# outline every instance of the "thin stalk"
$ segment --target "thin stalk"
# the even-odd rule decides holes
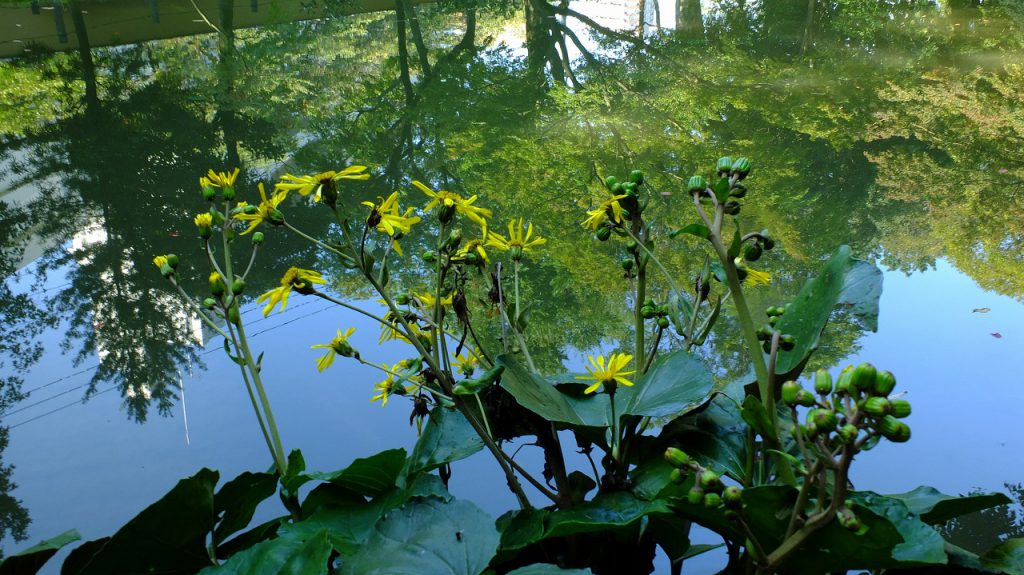
[[[253,245],[253,247],[249,261],[241,277],[244,280],[253,267],[257,255],[258,249],[258,245]]]
[[[656,256],[635,236],[631,230],[626,229],[627,232],[634,241],[636,241],[639,248],[643,250],[662,272],[672,289],[678,292],[682,291],[676,283],[672,276]]]
[[[324,249],[337,255],[343,259],[350,262],[354,261],[352,257],[321,241],[306,234],[285,221],[284,226],[292,232],[306,240]],[[354,250],[353,253],[357,253]]]
[[[184,299],[189,307],[212,329],[225,338],[230,339],[226,333],[210,319],[206,314],[184,291],[172,276],[171,281],[172,285],[176,288],[179,293]]]

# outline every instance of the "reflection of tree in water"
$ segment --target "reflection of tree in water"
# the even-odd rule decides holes
[[[939,529],[943,537],[959,547],[978,554],[982,554],[999,543],[1008,539],[1024,537],[1024,484],[1004,483],[1004,488],[1013,501],[1011,505],[1005,505],[966,515],[950,521]],[[979,494],[983,492],[979,490],[970,494]]]

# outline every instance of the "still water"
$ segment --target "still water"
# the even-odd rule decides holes
[[[1017,2],[721,2],[714,0],[569,2],[583,18],[547,19],[524,16],[523,2],[420,4],[401,21],[386,3],[198,2],[121,2],[32,4],[0,2],[0,114],[0,424],[3,428],[0,515],[6,553],[75,526],[87,540],[109,534],[182,478],[207,465],[226,477],[271,465],[236,370],[213,335],[188,322],[150,261],[155,253],[181,253],[186,287],[203,285],[191,217],[202,205],[196,179],[209,168],[243,167],[246,193],[285,172],[312,173],[356,163],[373,166],[374,179],[351,188],[352,203],[401,189],[406,203],[426,202],[410,185],[412,178],[479,195],[500,223],[523,215],[550,241],[526,272],[524,291],[537,302],[529,333],[537,362],[551,372],[578,369],[581,352],[613,349],[624,332],[618,254],[588,237],[578,226],[597,186],[595,172],[623,173],[634,166],[647,171],[667,227],[689,223],[679,179],[709,169],[719,154],[748,155],[756,162],[743,225],[772,230],[782,246],[758,263],[774,275],[772,285],[753,293],[754,307],[784,303],[835,247],[843,243],[886,270],[878,333],[863,332],[848,317],[837,317],[815,361],[830,368],[866,360],[893,371],[914,405],[912,442],[872,450],[854,467],[857,488],[898,493],[926,483],[952,494],[981,489],[1019,492],[1024,476],[1020,360],[1024,321],[1024,11]],[[318,374],[311,344],[329,340],[338,328],[356,327],[352,343],[375,361],[395,361],[407,353],[398,342],[377,346],[378,329],[359,315],[294,295],[287,312],[264,319],[252,302],[245,310],[287,448],[301,447],[311,469],[335,469],[383,449],[415,443],[406,403],[371,404],[373,370],[347,363]],[[343,298],[362,302],[369,297],[339,268],[283,233],[270,232],[248,293],[268,290],[289,265],[323,270]],[[496,466],[482,455],[456,466],[451,489],[496,516],[514,505]],[[738,342],[723,335],[703,354],[723,379],[743,374]],[[664,257],[670,270],[685,278],[700,265],[694,246],[681,241]],[[315,235],[331,230],[321,213],[296,203],[287,205],[289,220]],[[980,538],[1024,530],[1013,513],[986,520]],[[725,560],[711,555],[687,563],[697,573],[715,571]],[[398,280],[423,285],[412,265]],[[527,447],[520,456],[528,468],[541,458]],[[718,329],[729,334],[734,320],[725,316]],[[410,240],[407,255],[423,250]]]

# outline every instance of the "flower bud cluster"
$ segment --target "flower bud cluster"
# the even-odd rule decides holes
[[[724,156],[717,161],[716,168],[716,174],[719,181],[726,180],[728,190],[727,197],[716,197],[725,214],[734,215],[739,214],[741,206],[737,200],[746,196],[747,189],[740,181],[746,178],[751,168],[751,161],[745,157],[741,157],[734,160],[730,157]],[[699,175],[694,175],[688,180],[687,187],[690,194],[696,194],[703,198],[710,198],[711,194],[721,192],[717,186],[710,185],[704,177]]]
[[[783,334],[775,328],[776,323],[780,320],[788,308],[789,304],[785,306],[771,306],[766,309],[766,314],[768,317],[768,322],[758,329],[756,333],[758,340],[762,341],[762,348],[765,353],[771,353],[772,341],[775,335],[779,333],[779,347],[784,351],[791,351],[795,346],[796,341],[795,336],[788,334]]]
[[[657,304],[653,299],[648,299],[639,310],[644,319],[655,320],[659,328],[663,329],[667,329],[671,323],[668,318],[669,308],[668,304]]]
[[[852,445],[858,449],[867,443],[869,439],[880,436],[897,443],[909,441],[911,433],[909,426],[900,420],[910,415],[911,407],[908,401],[890,396],[897,383],[893,374],[887,371],[879,371],[869,363],[862,363],[855,368],[851,365],[843,370],[833,386],[832,376],[826,370],[819,370],[814,374],[813,393],[794,381],[788,381],[782,385],[782,400],[794,410],[799,406],[808,408],[804,423],[794,427],[794,433],[799,433],[804,440],[813,442],[822,441],[827,448],[834,449],[842,445]]]
[[[670,480],[677,484],[682,484],[690,473],[694,474],[695,479],[694,484],[687,495],[687,500],[694,505],[702,505],[713,509],[723,507],[729,512],[734,512],[742,508],[742,489],[736,486],[725,486],[718,474],[709,468],[703,467],[683,451],[673,447],[669,447],[664,454],[665,460],[674,467],[670,475]]]

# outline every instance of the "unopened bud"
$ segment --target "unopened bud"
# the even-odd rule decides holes
[[[711,509],[716,508],[721,506],[722,501],[721,497],[716,493],[706,493],[704,496],[704,506]]]
[[[618,178],[614,176],[607,176],[605,179],[605,184],[608,189],[611,190],[617,185],[619,184]]]
[[[797,400],[799,393],[803,388],[795,381],[787,381],[782,385],[781,394],[784,403],[791,405],[797,405]]]
[[[812,412],[812,416],[815,427],[819,430],[825,432],[833,430],[838,422],[835,413],[829,409],[817,409]]]
[[[716,166],[716,170],[720,175],[728,172],[732,169],[733,161],[731,157],[726,156],[718,159]]]
[[[742,490],[736,486],[727,486],[723,492],[722,497],[723,502],[728,509],[740,509],[742,506]]]
[[[234,295],[238,295],[242,293],[245,288],[245,281],[241,279],[237,279],[232,283],[231,290]]]
[[[890,401],[892,415],[897,418],[905,418],[911,414],[911,405],[909,401],[899,399],[895,399]]]
[[[801,406],[810,407],[816,404],[816,400],[813,394],[807,390],[801,389],[798,393],[796,399],[796,403]]]
[[[837,394],[844,395],[854,395],[854,391],[851,384],[852,372],[852,365],[842,370],[836,382],[835,389]]]
[[[166,254],[166,261],[167,265],[173,269],[177,269],[179,262],[179,257],[174,254]]]
[[[822,395],[828,395],[832,390],[833,383],[832,378],[829,372],[823,369],[820,369],[815,372],[814,379],[814,387],[816,392]]]
[[[877,373],[876,368],[868,362],[864,362],[857,366],[853,371],[851,375],[851,385],[858,390],[863,391],[874,389],[874,384]]]
[[[739,175],[741,180],[748,175],[751,168],[751,163],[749,159],[745,157],[740,157],[734,161],[731,167],[731,171]]]
[[[208,279],[210,290],[213,295],[218,297],[224,294],[226,290],[226,286],[222,278],[218,272],[212,272]]]
[[[884,397],[872,397],[867,399],[863,408],[865,412],[874,417],[880,417],[889,414],[891,411],[891,403]]]
[[[788,334],[783,334],[780,338],[780,346],[782,350],[786,351],[790,351],[795,348],[796,339],[794,335]]]
[[[746,245],[743,252],[745,260],[753,262],[759,260],[762,254],[763,250],[759,244],[755,243]]]
[[[671,470],[670,475],[670,481],[675,484],[682,484],[685,480],[685,476],[681,470],[676,468]]]
[[[253,233],[251,240],[254,245],[260,245],[264,243],[265,237],[264,233],[258,231]]]
[[[882,435],[887,439],[896,443],[907,442],[910,438],[911,432],[908,425],[900,421],[892,415],[886,415],[879,423],[879,429]]]
[[[706,469],[699,475],[699,485],[704,489],[708,491],[720,491],[722,488],[722,483],[718,475],[710,469]]]
[[[437,257],[434,251],[428,250],[422,253],[421,257],[425,263],[434,263],[437,261]]]
[[[668,318],[663,316],[658,318],[657,324],[660,329],[668,329],[670,325],[670,322]]]
[[[696,175],[690,178],[688,182],[688,190],[691,194],[694,193],[700,193],[704,191],[707,187],[707,182],[702,176]]]
[[[642,185],[644,181],[644,173],[640,170],[631,170],[629,177],[631,182],[638,185]]]
[[[600,241],[607,241],[610,237],[612,232],[611,228],[607,226],[603,226],[597,230],[596,234],[596,238]]]
[[[878,395],[883,396],[887,396],[892,392],[896,385],[896,378],[890,371],[884,370],[877,373],[875,377],[873,392]]]
[[[687,494],[687,498],[688,502],[694,505],[700,505],[703,501],[704,495],[704,491],[698,486],[694,486]]]
[[[693,461],[685,452],[673,447],[670,447],[666,449],[664,456],[667,462],[674,466],[679,468],[687,466]]]
[[[216,189],[211,186],[204,186],[202,189],[202,195],[204,199],[211,202],[216,199]]]
[[[858,428],[851,424],[846,424],[840,428],[838,432],[841,443],[848,444],[856,440],[858,433]]]

